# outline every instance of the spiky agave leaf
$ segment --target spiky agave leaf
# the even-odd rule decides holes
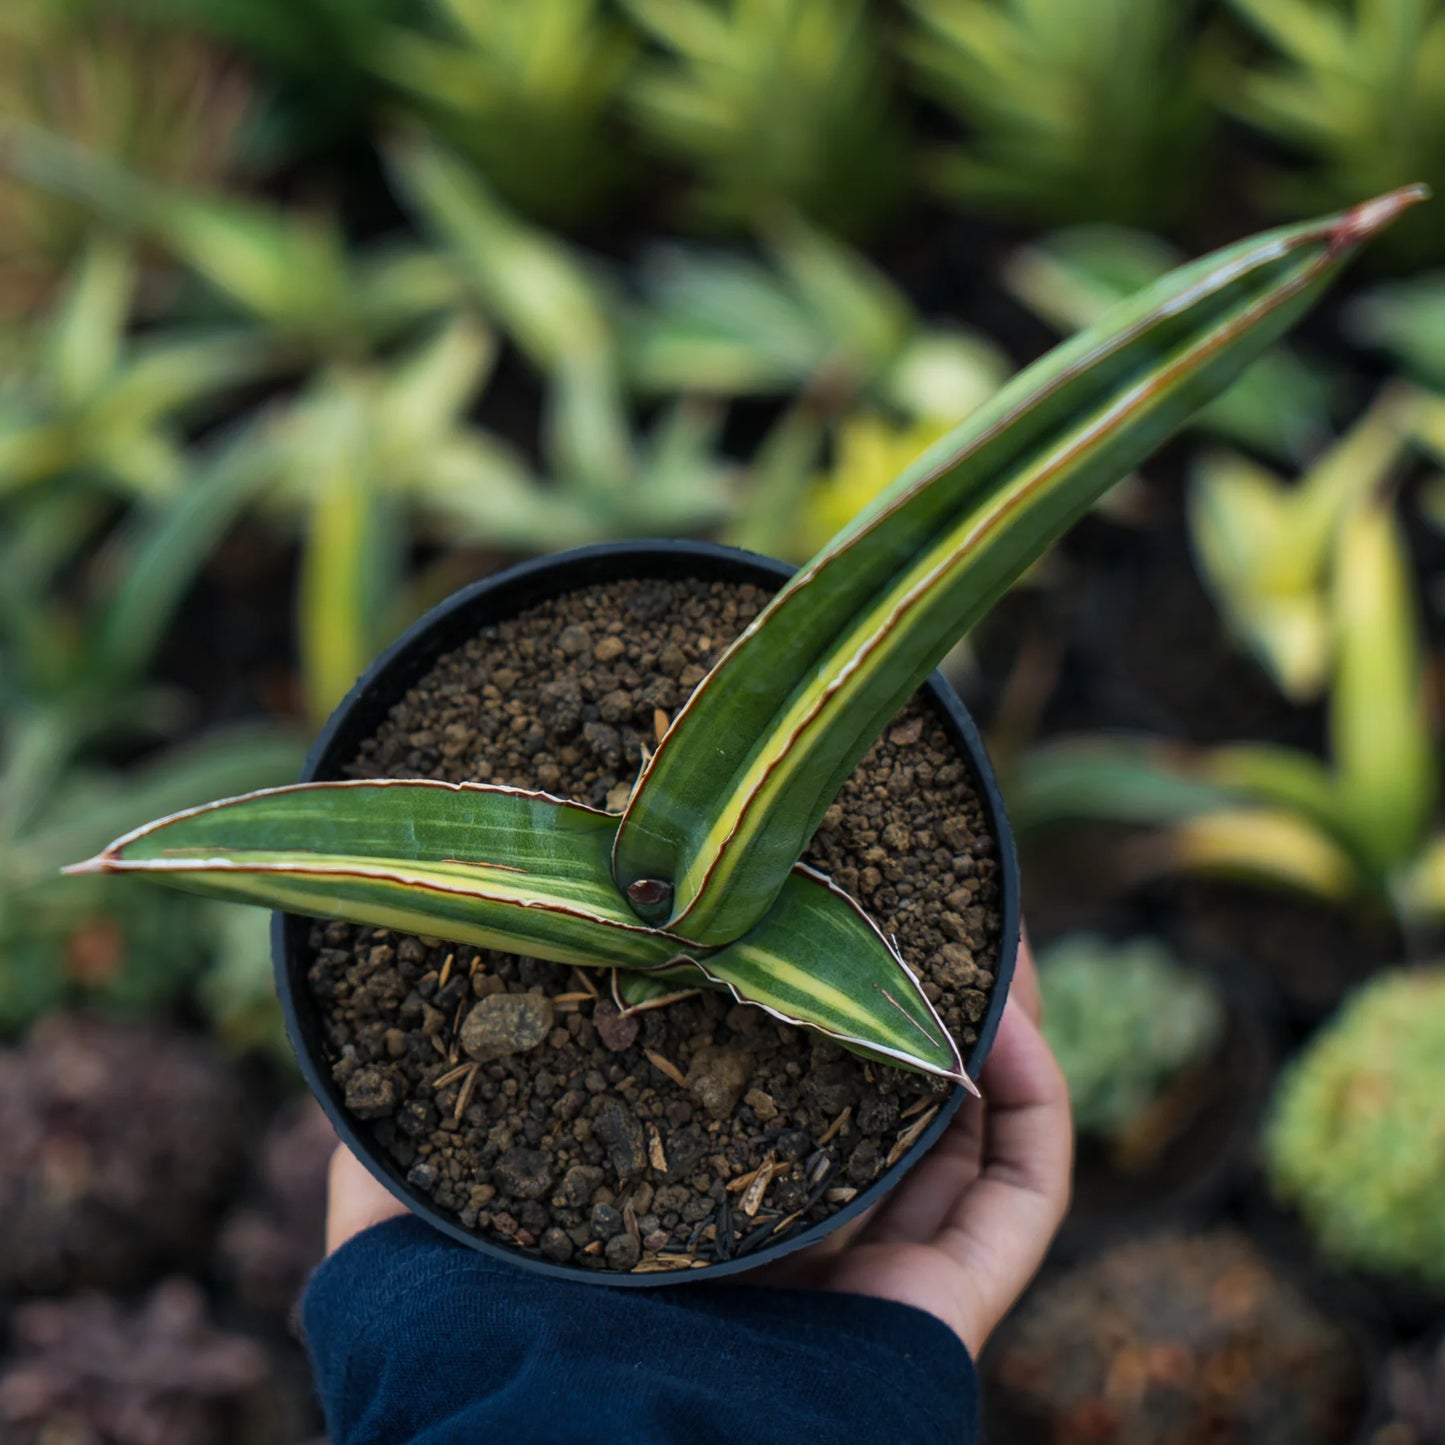
[[[1264,233],[1172,273],[1024,372],[904,472],[897,482],[802,569],[740,637],[678,715],[639,783],[618,833],[613,863],[619,885],[671,901],[643,909],[654,920],[700,943],[716,945],[740,936],[764,916],[841,784],[898,708],[950,648],[1029,564],[1114,482],[1166,439],[1301,315],[1358,245],[1424,196],[1413,187],[1328,218]]]

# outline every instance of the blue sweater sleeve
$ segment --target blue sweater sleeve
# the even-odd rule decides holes
[[[523,1445],[714,1445],[789,1440],[790,1445],[907,1440],[910,1445],[973,1445],[977,1436],[977,1393],[972,1361],[955,1335],[935,1317],[908,1306],[853,1295],[700,1282],[645,1291],[566,1282],[508,1267],[447,1240],[418,1220],[402,1217],[369,1229],[338,1250],[315,1272],[303,1302],[303,1322],[333,1445],[465,1445],[496,1439]]]

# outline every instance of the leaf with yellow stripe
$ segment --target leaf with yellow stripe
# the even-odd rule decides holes
[[[949,1078],[977,1092],[967,1076],[956,1044],[902,957],[849,895],[801,864],[790,873],[769,912],[757,927],[720,951],[698,958],[697,966],[710,980],[727,988],[739,1001],[757,1005],[785,1022],[806,1025],[829,1036],[848,1049],[883,1062]]]
[[[806,565],[741,636],[679,714],[640,780],[618,832],[613,869],[642,915],[709,946],[732,941],[763,919],[844,780],[906,698],[1013,581],[1108,488],[1172,434],[1304,313],[1354,249],[1424,194],[1412,187],[1327,219],[1274,230],[1177,270],[1029,368],[903,472],[894,485]]]
[[[128,873],[209,896],[431,936],[562,962],[598,966],[664,966],[682,952],[676,939],[639,923],[611,881],[608,859],[617,817],[538,794],[473,784],[383,781],[302,784],[263,791],[193,809],[138,829],[68,872]]]
[[[810,1027],[874,1058],[964,1081],[959,1052],[910,971],[856,904],[821,877],[802,868],[789,879],[774,910],[751,935],[712,957],[638,921],[610,878],[609,859],[617,817],[539,794],[482,785],[413,781],[358,781],[277,787],[182,812],[134,831],[70,872],[128,873],[208,896],[445,939],[572,964],[633,970],[643,996],[702,986],[723,988],[789,1022]]]

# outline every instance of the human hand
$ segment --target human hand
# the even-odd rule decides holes
[[[1024,943],[1000,1028],[980,1078],[983,1100],[967,1099],[944,1136],[885,1201],[855,1226],[794,1257],[748,1275],[749,1281],[863,1294],[919,1307],[952,1327],[975,1358],[1038,1269],[1069,1205],[1073,1138],[1066,1082],[1038,1027],[1041,999],[1031,955]]]
[[[327,1256],[364,1230],[389,1218],[407,1214],[407,1207],[387,1190],[342,1143],[333,1152],[329,1166],[325,1245]]]
[[[854,1226],[787,1260],[747,1274],[748,1282],[829,1289],[891,1299],[924,1309],[952,1327],[975,1357],[1036,1271],[1067,1209],[1072,1162],[1072,1133],[1066,1084],[1038,1029],[1039,990],[1031,955],[1022,947],[1008,1005],[980,1081],[985,1100],[967,1100],[941,1140],[878,1209]],[[342,1144],[335,1150],[330,1167],[326,1243],[328,1254],[371,1225],[408,1212]]]

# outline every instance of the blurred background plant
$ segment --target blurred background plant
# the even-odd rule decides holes
[[[377,25],[365,62],[410,112],[475,164],[506,201],[539,218],[565,223],[596,214],[628,180],[628,153],[620,143],[618,108],[636,56],[636,41],[609,6],[596,0],[428,0],[402,23]]]
[[[252,113],[252,85],[243,67],[191,33],[163,24],[156,9],[142,4],[106,5],[97,0],[40,0],[7,8],[0,18],[0,115],[6,123],[24,121],[157,182],[183,187],[224,185],[239,175],[238,139]],[[0,323],[35,310],[53,295],[95,231],[94,219],[80,206],[0,174]]]
[[[1205,55],[1196,36],[1194,0],[909,0],[915,26],[904,45],[922,88],[964,127],[963,139],[930,157],[928,174],[940,192],[959,205],[1044,224],[1105,220],[1126,224],[1167,224],[1177,220],[1194,198],[1208,163],[1212,116],[1201,81]]]
[[[1289,213],[1347,205],[1352,198],[1419,180],[1440,188],[1445,185],[1445,7],[1436,0],[1228,0],[1234,12],[1257,37],[1264,54],[1225,83],[1230,109],[1304,160],[1304,170],[1271,167],[1255,191],[1269,207]],[[1385,250],[1415,264],[1445,255],[1438,223],[1413,221],[1401,227]]]
[[[634,118],[645,144],[681,166],[690,179],[688,205],[712,226],[747,227],[790,209],[849,234],[866,233],[890,217],[905,196],[906,162],[904,135],[881,63],[882,45],[876,8],[860,0],[624,0],[626,10],[657,52],[641,66],[630,93]]]
[[[1390,494],[1375,489],[1337,514],[1325,615],[1331,657],[1328,701],[1329,761],[1278,744],[1244,742],[1207,751],[1135,737],[1073,738],[1043,743],[1022,768],[1012,798],[1020,826],[1027,830],[1090,819],[1158,830],[1120,848],[1122,868],[1137,878],[1176,870],[1214,873],[1307,893],[1337,908],[1393,911],[1412,936],[1438,927],[1445,914],[1445,835],[1439,832],[1439,744],[1428,696],[1428,655],[1408,555]],[[1266,595],[1263,609],[1240,587],[1231,598],[1248,619],[1247,635],[1275,639],[1275,600]],[[1378,478],[1378,463],[1357,455],[1342,480],[1350,487]],[[1238,530],[1254,544],[1269,544],[1257,521]],[[1302,526],[1291,537],[1305,549],[1314,544]],[[1226,538],[1208,549],[1206,555],[1224,556]],[[1296,489],[1287,499],[1296,504],[1309,494]]]
[[[1299,1210],[1327,1256],[1341,1265],[1434,1285],[1445,1283],[1445,1222],[1438,1205],[1445,1183],[1445,1123],[1439,1107],[1445,1069],[1445,971],[1437,967],[1384,975],[1360,987],[1282,1076],[1264,1136],[1265,1162],[1271,1186],[1281,1201]]]
[[[1187,1235],[1159,1234],[1116,1246],[1045,1283],[1024,1306],[990,1355],[989,1372],[1009,1413],[999,1418],[1008,1438],[1080,1445],[1106,1437],[1125,1445],[1146,1445],[1164,1439],[1186,1445],[1229,1439],[1287,1445],[1343,1445],[1353,1438],[1365,1389],[1365,1359],[1346,1330],[1279,1273],[1251,1241],[1232,1231]]]
[[[912,458],[1040,351],[1188,254],[1270,222],[1442,171],[1441,0],[908,0],[112,0],[33,0],[0,13],[0,1034],[22,1036],[1,1061],[33,1155],[0,1172],[0,1229],[13,1236],[27,1179],[77,1149],[146,1216],[149,1180],[126,1100],[92,1065],[155,1092],[146,1049],[236,1057],[259,1120],[297,1086],[272,988],[264,919],[52,874],[144,817],[295,775],[301,743],[371,657],[438,597],[515,557],[629,535],[705,535],[801,561]],[[1437,774],[1445,557],[1445,494],[1445,283],[1431,273],[1359,281],[1253,370],[1014,593],[952,669],[996,742],[1018,821],[1053,861],[1028,860],[1031,912],[1122,879],[1129,932],[1172,937],[1186,907],[1159,875],[1210,870],[1318,899],[1325,921],[1301,932],[1281,893],[1231,926],[1248,969],[1275,935],[1308,973],[1325,945],[1374,915],[1404,919],[1408,957],[1433,957],[1445,915],[1445,823]],[[1052,1009],[1086,1120],[1123,1139],[1179,1079],[1225,1091],[1206,1065],[1232,1027],[1200,976],[1097,948],[1089,960],[1048,965]],[[241,1141],[223,1140],[253,1217],[188,1223],[185,1260],[161,1250],[130,1282],[198,1271],[221,1318],[255,1319],[276,1379],[301,1367],[270,1332],[313,1257],[325,1133],[279,1113],[264,1164]],[[181,1063],[153,1108],[200,1150],[182,1095],[212,1088]],[[1108,736],[1142,715],[1119,698],[1175,689],[1151,738]],[[1439,223],[1426,208],[1393,264],[1442,258]],[[147,1022],[122,1044],[59,1011],[78,1008]],[[79,1136],[65,1135],[57,1058],[76,1078]],[[76,1381],[11,1332],[61,1402]],[[77,1339],[113,1340],[124,1312],[78,1325]],[[1082,816],[1107,825],[1074,837],[1041,825]],[[288,1445],[317,1428],[304,1417],[264,1437]],[[1198,1272],[1185,1249],[1158,1257],[1187,1283]],[[136,1158],[102,1161],[102,1137]]]
[[[1038,954],[1040,984],[1049,1001],[1044,1031],[1069,1083],[1076,1132],[1105,1145],[1117,1166],[1127,1171],[1149,1166],[1157,1156],[1167,1120],[1169,1093],[1205,1065],[1222,1037],[1225,1015],[1222,997],[1206,975],[1183,966],[1160,940],[1144,937],[1115,942],[1093,935],[1071,935],[1049,945]]]

